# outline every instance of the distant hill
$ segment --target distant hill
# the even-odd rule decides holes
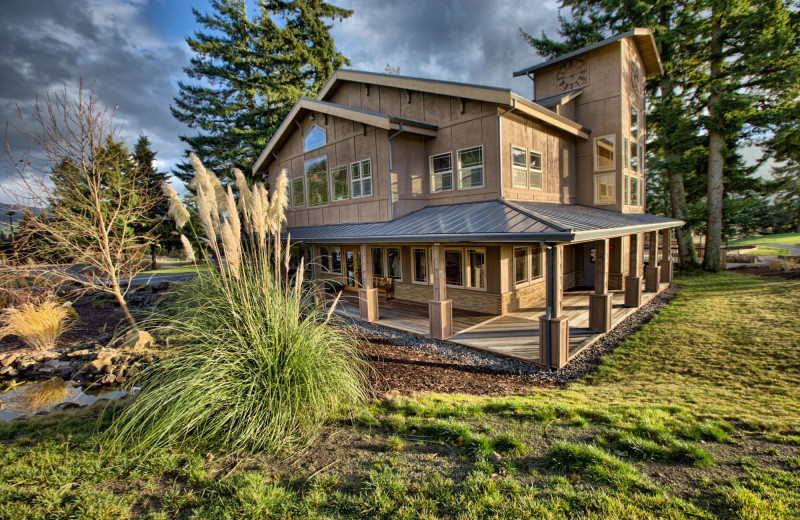
[[[16,213],[11,217],[12,224],[16,226],[26,210],[30,211],[35,215],[39,214],[41,210],[40,208],[13,204],[0,203],[0,228],[7,228],[9,224],[9,218],[7,213],[13,211]]]

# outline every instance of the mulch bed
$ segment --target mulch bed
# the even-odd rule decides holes
[[[377,337],[368,337],[361,345],[371,367],[370,378],[376,393],[380,397],[395,393],[406,394],[416,392],[461,393],[475,395],[500,396],[529,394],[533,389],[551,385],[537,381],[526,375],[503,374],[412,348],[388,343]]]
[[[781,278],[789,280],[800,280],[800,270],[796,269],[791,271],[772,271],[767,267],[753,267],[751,268],[741,268],[731,269],[728,271],[737,273]]]

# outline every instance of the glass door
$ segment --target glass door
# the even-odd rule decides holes
[[[360,248],[344,248],[345,266],[345,285],[347,290],[355,291],[360,288],[360,252]]]

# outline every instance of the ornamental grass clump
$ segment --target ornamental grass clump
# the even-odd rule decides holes
[[[266,188],[259,183],[250,189],[238,174],[238,202],[231,189],[221,190],[215,176],[205,170],[197,157],[191,157],[197,174],[194,180],[204,244],[220,262],[220,268],[184,284],[175,294],[175,303],[150,321],[173,336],[173,351],[141,373],[132,384],[142,387],[135,401],[120,411],[106,437],[115,446],[126,446],[143,455],[162,448],[197,448],[228,452],[285,450],[303,447],[309,443],[328,419],[344,410],[362,406],[367,398],[366,365],[348,331],[328,325],[331,315],[321,298],[316,298],[311,285],[303,282],[303,261],[294,276],[289,275],[288,244],[281,243],[280,230],[287,202],[287,176],[280,175],[270,201]]]
[[[5,308],[0,316],[0,338],[10,335],[18,336],[29,347],[36,350],[49,350],[55,347],[60,336],[67,328],[74,312],[68,307],[53,301],[45,301],[41,303],[25,303],[18,307]]]

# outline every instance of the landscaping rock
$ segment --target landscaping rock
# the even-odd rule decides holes
[[[0,370],[0,376],[14,377],[18,375],[19,374],[18,370],[14,368],[11,366],[6,366],[1,369]]]
[[[122,348],[136,352],[137,351],[142,351],[152,347],[154,343],[154,340],[148,332],[144,331],[132,331],[126,334],[122,344]]]
[[[89,350],[85,348],[83,349],[75,350],[71,352],[67,353],[67,357],[71,358],[75,358],[79,357],[88,356],[90,352],[89,351]]]
[[[11,354],[6,354],[0,361],[0,366],[1,364],[3,368],[7,367],[16,361],[18,357],[18,353],[9,353]]]

